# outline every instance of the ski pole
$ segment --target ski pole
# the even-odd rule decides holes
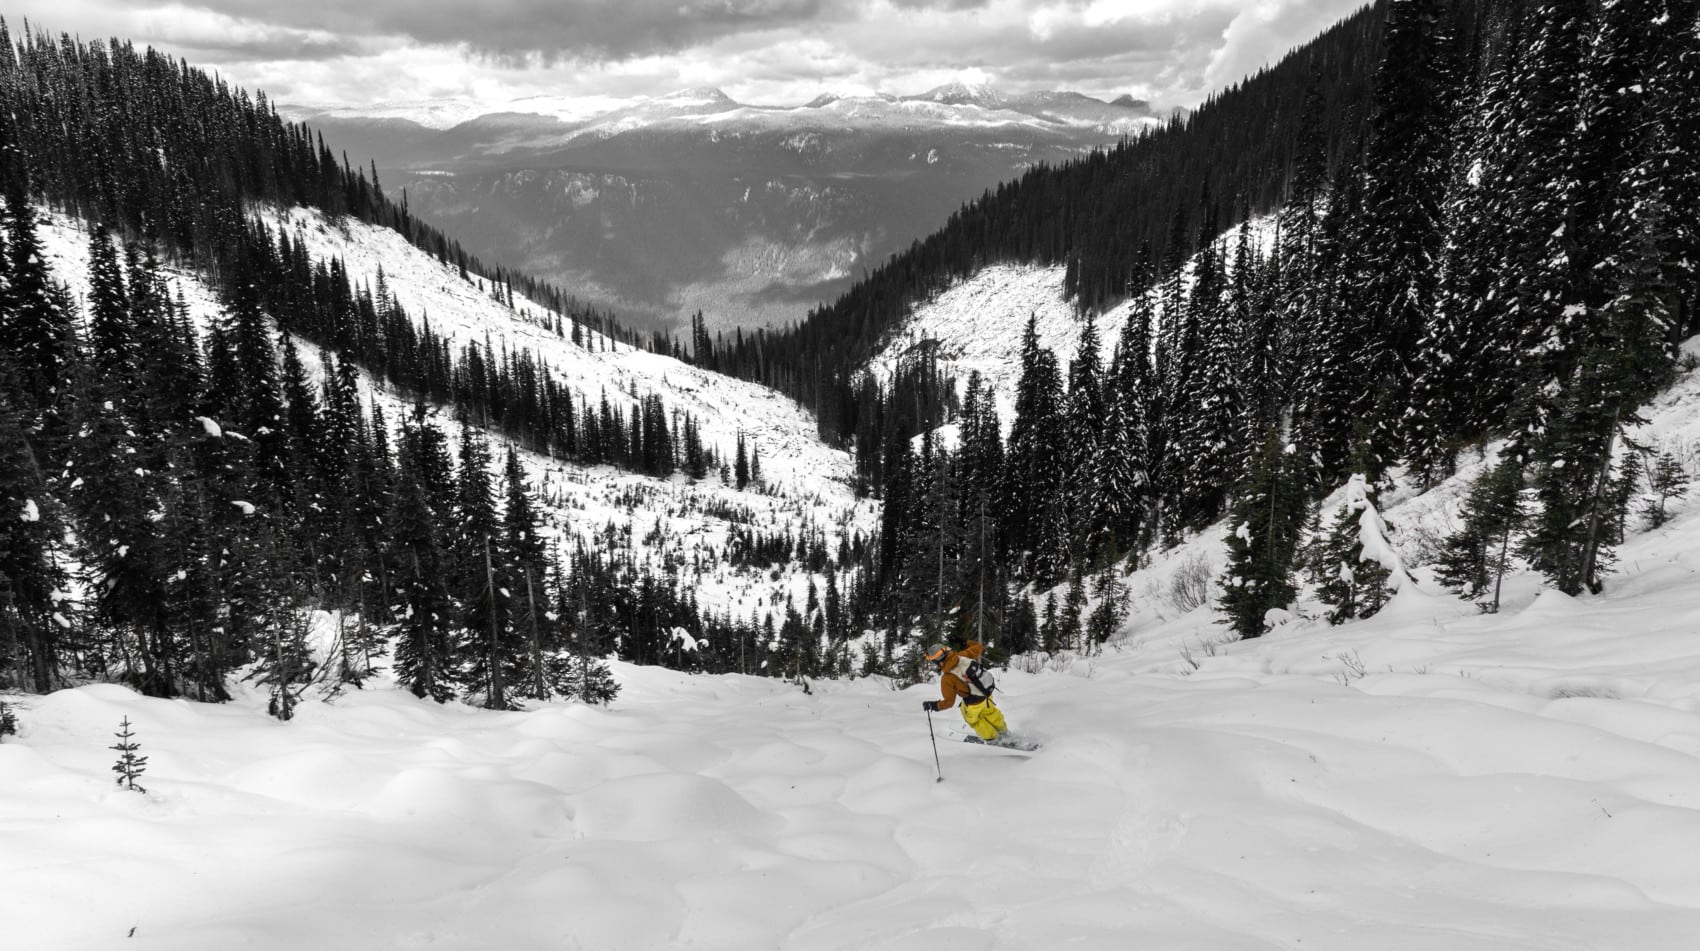
[[[933,750],[935,757],[935,766],[938,772],[936,782],[942,782],[942,767],[940,764],[939,757],[933,725],[931,717],[931,710],[927,710],[927,720],[929,727],[929,736],[932,742]]]

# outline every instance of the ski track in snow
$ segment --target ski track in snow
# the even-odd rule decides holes
[[[842,537],[875,531],[878,513],[873,503],[854,499],[850,457],[819,442],[814,420],[793,401],[763,387],[703,371],[679,361],[621,345],[593,352],[523,319],[544,310],[516,293],[512,310],[391,230],[298,209],[258,211],[270,226],[306,240],[314,262],[340,257],[355,284],[374,287],[381,266],[390,290],[412,319],[449,338],[456,349],[467,343],[533,351],[575,392],[575,409],[585,397],[594,404],[603,392],[629,412],[644,395],[661,394],[670,410],[690,412],[698,421],[703,441],[731,465],[740,431],[758,449],[767,492],[735,491],[712,476],[697,485],[681,476],[662,481],[608,467],[584,467],[522,452],[528,475],[552,524],[547,531],[566,545],[581,539],[594,551],[611,532],[658,572],[667,553],[687,564],[710,549],[723,554],[732,529],[742,526],[766,534],[820,528],[831,551]],[[769,571],[721,566],[691,584],[703,608],[745,619],[755,615],[783,617],[786,595],[803,604],[810,577],[800,570],[782,570],[776,581]],[[88,234],[76,220],[44,212],[40,230],[45,260],[81,303],[88,289]],[[166,268],[169,284],[182,291],[191,317],[203,333],[222,312],[215,293],[192,273]],[[412,410],[412,403],[362,377],[363,388],[379,402],[393,431]],[[303,365],[317,379],[323,372],[317,347],[297,341]],[[459,428],[449,414],[434,417],[455,445]],[[739,513],[734,522],[718,515],[723,508]],[[586,338],[607,342],[586,327]],[[502,453],[494,451],[497,477]]]

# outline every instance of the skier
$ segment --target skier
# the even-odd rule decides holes
[[[923,708],[930,712],[951,708],[959,696],[962,701],[962,716],[982,742],[1007,746],[1011,738],[1003,715],[991,698],[992,692],[996,689],[989,671],[984,670],[979,662],[984,650],[982,643],[971,641],[962,651],[952,652],[944,644],[937,644],[928,649],[927,660],[937,665],[941,673],[940,684],[942,699],[923,701]]]

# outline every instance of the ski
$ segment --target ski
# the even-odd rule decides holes
[[[1024,740],[1008,739],[1001,742],[988,742],[975,735],[968,735],[963,737],[963,741],[971,744],[1018,752],[1034,752],[1040,748],[1039,744]]]

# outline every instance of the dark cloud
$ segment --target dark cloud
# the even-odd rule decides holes
[[[272,0],[189,0],[188,6],[247,20],[280,24],[301,29],[322,29],[345,35],[405,37],[424,44],[463,44],[480,53],[502,58],[617,60],[643,55],[672,53],[734,34],[818,23],[854,15],[844,0],[485,0],[476,4],[460,0],[298,0],[280,5]]]
[[[362,54],[367,51],[366,43],[350,37],[301,34],[298,30],[263,31],[246,36],[179,38],[183,56],[213,64],[262,60],[321,61]]]

